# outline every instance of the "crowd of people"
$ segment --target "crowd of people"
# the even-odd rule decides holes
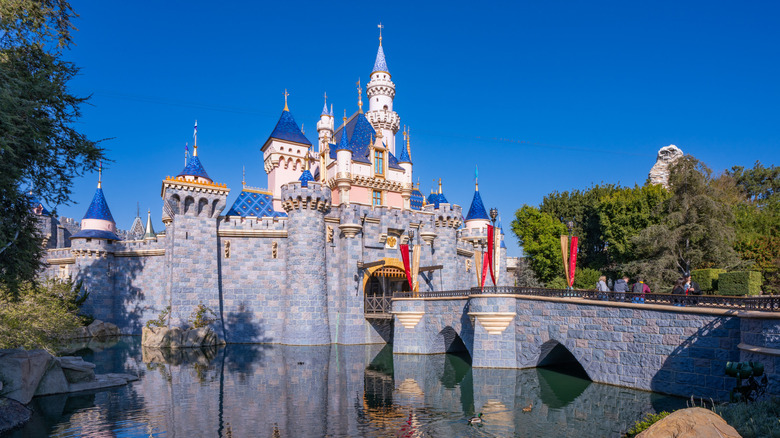
[[[612,287],[608,285],[606,276],[601,275],[596,285],[596,290],[605,293],[598,295],[601,300],[610,300],[610,295],[605,292],[614,292],[611,297],[615,301],[626,301],[626,293],[631,292],[630,301],[636,303],[645,303],[645,294],[651,293],[650,287],[646,284],[641,276],[637,277],[632,285],[630,282],[630,278],[624,275],[622,278],[617,279]],[[676,280],[672,292],[673,295],[679,295],[682,297],[674,299],[674,306],[683,306],[687,304],[696,304],[695,296],[703,294],[697,282],[693,281],[689,273],[685,273]]]

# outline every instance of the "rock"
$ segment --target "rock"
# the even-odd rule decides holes
[[[18,349],[14,350],[0,350],[0,378],[5,385],[0,395],[17,401],[24,404],[29,403],[36,391],[41,380],[49,369],[54,359],[49,353],[43,350],[32,350],[28,351]]]
[[[109,373],[111,374],[96,375],[94,380],[90,381],[73,383],[69,384],[69,392],[77,392],[93,390],[125,385],[129,382],[138,380],[138,377],[130,374],[123,374]]]
[[[656,162],[649,172],[649,177],[651,184],[659,184],[668,189],[669,175],[669,167],[678,159],[684,155],[682,151],[674,145],[670,145],[659,149]]]
[[[681,438],[739,438],[741,437],[736,430],[725,422],[721,417],[710,410],[698,407],[679,410],[674,412],[665,418],[659,421],[643,432],[636,436],[639,438],[666,438],[670,437]]]
[[[204,328],[191,329],[184,332],[183,348],[191,348],[216,345],[217,337],[213,330],[208,327],[202,327]]]
[[[224,344],[212,329],[208,327],[188,330],[183,330],[177,327],[144,327],[142,331],[142,346],[153,348],[199,348],[205,346],[212,346]]]
[[[17,401],[10,399],[0,397],[0,434],[4,432],[20,426],[30,420],[32,411]]]
[[[116,325],[99,320],[95,320],[87,327],[90,334],[93,338],[104,339],[110,337],[120,336],[121,334],[120,330]]]
[[[88,338],[92,337],[87,327],[79,327],[72,333],[71,338],[74,339],[80,339]]]
[[[62,357],[58,359],[68,383],[75,383],[95,380],[95,374],[94,372],[95,364],[84,361],[81,357]]]
[[[58,360],[54,359],[51,364],[51,365],[40,381],[35,391],[34,396],[64,393],[68,392],[68,382]]]

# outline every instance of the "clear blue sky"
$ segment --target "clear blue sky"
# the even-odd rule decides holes
[[[140,201],[142,213],[151,208],[157,230],[161,230],[161,179],[182,171],[184,142],[192,142],[192,125],[199,120],[199,155],[210,177],[231,187],[230,206],[240,191],[242,166],[246,166],[248,184],[264,188],[267,184],[260,149],[281,114],[284,88],[289,91],[290,109],[312,142],[316,144],[316,124],[326,91],[337,115],[357,110],[356,80],[368,81],[377,49],[377,23],[383,22],[386,59],[398,92],[394,103],[403,123],[411,126],[414,175],[427,195],[435,178],[442,177],[447,198],[467,210],[473,194],[474,165],[479,165],[480,187],[486,206],[500,209],[510,255],[522,255],[509,226],[516,209],[525,204],[538,205],[547,192],[584,188],[603,181],[628,185],[643,183],[660,147],[673,143],[718,171],[735,165],[778,164],[780,139],[780,59],[778,55],[780,2],[560,2],[265,2],[140,2],[72,1],[77,13],[75,47],[65,55],[83,70],[71,85],[77,94],[93,96],[78,125],[92,139],[112,138],[103,143],[113,161],[104,173],[104,191],[119,228],[129,229]],[[81,219],[95,190],[96,174],[76,180],[73,205],[59,207],[60,214]]]

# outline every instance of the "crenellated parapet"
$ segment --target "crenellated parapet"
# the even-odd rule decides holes
[[[183,215],[210,218],[217,218],[226,206],[227,197],[230,191],[225,184],[202,181],[187,180],[184,176],[168,177],[162,181],[161,196],[164,202],[162,216],[163,223],[169,224],[177,215]]]
[[[282,206],[288,214],[292,211],[297,210],[314,210],[325,213],[329,211],[331,207],[331,191],[324,187],[320,183],[308,182],[308,187],[302,187],[301,181],[296,181],[283,185],[281,192]]]
[[[449,228],[456,229],[460,228],[463,223],[462,212],[462,207],[456,204],[441,203],[437,209],[432,205],[424,206],[424,211],[433,213],[434,220],[433,221],[433,225],[437,228]]]

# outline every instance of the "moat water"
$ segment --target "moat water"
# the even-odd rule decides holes
[[[599,384],[569,374],[577,367],[563,366],[565,373],[550,369],[509,370],[471,368],[467,358],[451,355],[393,355],[390,345],[296,347],[272,345],[229,345],[221,349],[193,350],[169,354],[141,348],[139,337],[127,337],[108,345],[74,346],[71,352],[97,364],[97,373],[124,372],[139,374],[140,380],[123,387],[87,394],[36,397],[31,405],[35,412],[31,423],[7,436],[16,437],[116,437],[404,437],[618,437],[647,413],[685,407],[686,400],[647,392]],[[482,426],[468,426],[467,419],[481,412],[484,420]]]

